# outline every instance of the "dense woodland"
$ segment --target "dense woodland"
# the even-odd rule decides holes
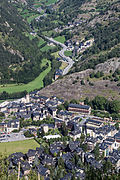
[[[91,35],[93,36],[95,41],[94,40],[94,45],[90,48],[86,50],[83,54],[82,58],[81,59],[81,64],[79,67],[77,62],[75,65],[75,67],[74,71],[78,71],[78,72],[85,69],[92,68],[94,69],[97,64],[102,63],[103,63],[109,59],[113,58],[114,57],[119,57],[120,49],[119,42],[120,44],[120,20],[116,21],[118,22],[110,22],[108,26],[102,26],[101,24],[97,24],[95,29],[92,29],[90,28]],[[86,39],[88,38],[87,36]],[[105,53],[102,53],[103,52]]]
[[[23,20],[21,16],[19,16],[17,11],[15,7],[8,3],[7,4],[7,0],[2,0],[0,3],[1,13],[0,22],[1,20],[0,29],[0,52],[1,56],[0,61],[0,67],[1,77],[0,82],[1,84],[8,83],[27,83],[33,80],[44,70],[40,68],[41,61],[42,59],[48,57],[49,60],[49,54],[41,52],[39,47],[38,46],[38,40],[39,39],[35,38],[32,40],[30,40],[29,37],[24,36],[26,32],[30,33],[30,28],[28,24]],[[56,47],[53,51],[53,52],[57,50],[57,48]]]

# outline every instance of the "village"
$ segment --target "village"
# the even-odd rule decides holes
[[[107,161],[109,160],[114,167],[115,171],[119,173],[120,167],[120,132],[115,126],[115,122],[110,118],[102,118],[91,115],[91,107],[81,102],[79,104],[71,103],[67,104],[63,99],[60,99],[55,96],[50,97],[42,96],[37,90],[26,95],[26,97],[13,101],[6,101],[0,104],[0,113],[5,116],[0,124],[0,143],[12,141],[25,140],[25,139],[34,138],[39,142],[40,146],[35,149],[37,150],[30,149],[25,154],[21,152],[16,152],[10,155],[8,159],[10,163],[9,170],[16,171],[20,170],[20,177],[27,176],[30,172],[32,168],[39,173],[39,175],[45,179],[50,177],[50,166],[56,168],[60,162],[63,162],[66,172],[64,178],[61,178],[62,180],[67,179],[71,179],[73,170],[75,173],[75,177],[79,177],[81,179],[85,179],[85,168],[86,164],[94,168],[95,169],[99,169],[103,168],[103,161]],[[42,142],[48,143],[48,147],[43,147]],[[67,108],[65,109],[60,109],[61,105]],[[73,159],[77,156],[77,164]],[[97,156],[96,155],[97,147],[99,152]],[[29,136],[25,135],[28,134]]]

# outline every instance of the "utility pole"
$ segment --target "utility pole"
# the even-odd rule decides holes
[[[20,160],[18,163],[18,176],[17,180],[21,179],[20,178]]]

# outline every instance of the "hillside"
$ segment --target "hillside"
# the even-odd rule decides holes
[[[11,3],[6,0],[1,0],[0,3],[0,9],[1,13],[0,20],[1,24],[0,25],[0,84],[17,83],[27,83],[35,79],[44,69],[46,68],[41,66],[42,62],[42,59],[49,57],[50,59],[50,55],[48,55],[44,54],[40,48],[41,44],[47,44],[44,40],[37,36],[35,37],[30,34],[31,32],[31,28],[27,22],[20,16],[16,7]]]
[[[69,49],[65,52],[67,56],[71,56],[75,63],[69,73],[72,85],[74,73],[90,69],[94,70],[98,64],[107,62],[112,59],[116,60],[119,59],[120,45],[120,0],[78,0],[44,0],[16,0],[12,1],[2,0],[0,2],[1,15],[0,20],[1,21],[0,28],[0,76],[1,92],[5,91],[9,93],[26,90],[29,91],[35,89],[40,88],[53,82],[56,69],[60,68],[61,62],[55,61],[59,56],[55,57],[52,53],[57,52],[61,49],[59,47],[50,45],[46,40],[45,36],[51,37],[66,44],[70,42],[71,44]],[[117,74],[116,82],[112,82],[113,90],[115,85],[120,83],[120,76]],[[83,50],[81,50],[82,44],[84,44],[88,41],[92,42],[90,46],[84,45]],[[107,90],[107,81],[101,82],[101,78],[99,83],[103,83],[103,85]],[[46,75],[41,77],[41,81],[33,82],[37,79],[40,79],[41,73]],[[28,88],[30,82],[37,85],[30,88]],[[98,86],[97,81],[94,81],[94,87]],[[90,95],[92,92],[86,92],[86,95]],[[89,83],[83,85],[88,88]],[[42,72],[48,69],[47,74]],[[46,63],[43,64],[44,59],[47,59]],[[101,66],[99,66],[100,73],[102,70]],[[99,93],[97,89],[95,94]],[[57,82],[53,83],[57,86]],[[93,87],[90,86],[91,91]],[[18,86],[19,83],[22,87]],[[110,97],[114,97],[110,95]]]
[[[72,75],[68,75],[61,79],[59,79],[52,84],[46,87],[41,90],[40,91],[41,94],[47,96],[51,97],[50,96],[54,95],[58,97],[62,97],[67,100],[75,99],[80,100],[78,99],[82,100],[86,98],[84,97],[88,97],[91,99],[96,96],[98,95],[106,97],[108,99],[119,99],[120,101],[120,84],[117,78],[119,78],[120,76],[120,70],[118,72],[118,70],[120,67],[120,58],[114,59],[112,59],[102,64],[100,64],[96,66],[95,70],[91,69],[87,69],[87,70],[71,74]]]
[[[1,83],[6,83],[13,82],[11,83],[18,82],[23,82],[25,83],[30,81],[36,77],[36,75],[39,75],[40,71],[40,70],[33,70],[33,66],[35,68],[36,65],[40,64],[42,54],[39,50],[37,46],[36,40],[34,40],[30,41],[28,37],[26,37],[24,33],[26,32],[30,32],[30,29],[28,25],[18,14],[17,10],[11,4],[6,1],[8,0],[1,0],[0,3],[1,14],[0,21],[1,22],[0,27],[0,56],[1,54],[0,63],[0,71]]]

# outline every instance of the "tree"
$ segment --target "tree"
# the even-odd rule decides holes
[[[99,145],[97,143],[93,151],[94,154],[96,159],[98,159],[100,154],[99,151]]]
[[[70,103],[75,104],[79,104],[79,102],[77,100],[73,99],[70,101]]]
[[[84,80],[81,80],[81,85],[85,85],[85,84]]]
[[[64,168],[64,161],[62,157],[61,156],[58,160],[58,166]]]
[[[105,174],[109,174],[112,170],[113,167],[112,164],[109,159],[103,162],[103,171]]]
[[[64,106],[67,111],[68,109],[69,103],[67,102],[69,101],[65,101]]]
[[[63,135],[63,136],[67,136],[68,135],[68,131],[66,126],[64,122],[61,127],[61,131]]]
[[[118,131],[119,129],[119,123],[118,121],[115,125],[115,127]]]
[[[34,137],[34,135],[32,133],[31,135],[29,131],[26,131],[24,134],[25,137]]]
[[[85,139],[85,136],[82,132],[81,135],[80,139],[81,143],[83,143]]]
[[[89,103],[89,98],[87,96],[84,101],[84,104],[88,105]]]
[[[120,109],[120,101],[116,100],[112,101],[111,101],[109,105],[109,109],[110,113],[119,113]]]

